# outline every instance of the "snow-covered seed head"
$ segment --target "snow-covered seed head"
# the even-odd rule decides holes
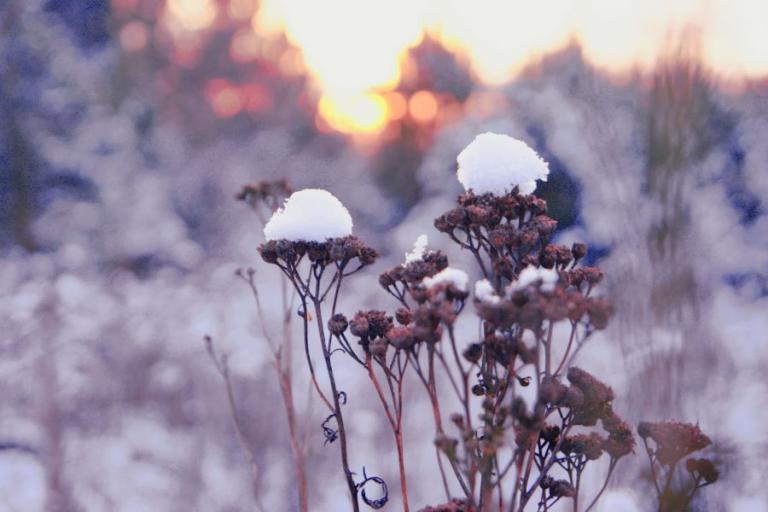
[[[532,266],[528,266],[520,272],[517,280],[512,283],[509,288],[511,292],[523,289],[538,282],[542,291],[547,292],[554,292],[555,286],[559,279],[559,275],[556,270],[544,268],[539,268]]]
[[[340,201],[331,193],[322,189],[305,189],[293,193],[285,202],[284,206],[275,212],[264,227],[264,235],[268,241],[279,240],[318,242],[323,242],[328,239],[345,237],[351,235],[353,224],[352,219],[348,211]]]
[[[439,285],[449,286],[450,285],[454,287],[459,291],[466,292],[469,278],[467,274],[462,270],[450,267],[448,267],[433,276],[425,278],[422,283],[428,290]]]
[[[506,135],[488,132],[478,135],[457,157],[458,167],[457,176],[466,191],[472,190],[475,194],[480,195],[488,193],[499,196],[507,194],[516,186],[521,194],[531,194],[536,190],[536,180],[546,181],[549,173],[548,164],[531,148],[524,142]]]
[[[487,279],[476,281],[474,290],[476,299],[484,304],[495,305],[499,303],[501,299],[499,295],[496,292],[492,285]]]

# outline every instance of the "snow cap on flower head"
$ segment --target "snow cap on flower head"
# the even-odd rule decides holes
[[[500,302],[501,298],[496,292],[491,283],[487,279],[483,279],[476,282],[474,288],[475,298],[481,302],[492,305],[498,304]]]
[[[413,250],[405,254],[405,262],[406,264],[414,262],[422,259],[426,251],[427,246],[428,242],[428,238],[426,234],[421,234],[414,243]]]
[[[285,202],[284,206],[275,212],[264,227],[264,235],[268,241],[277,240],[323,242],[330,238],[339,238],[351,235],[353,223],[349,212],[334,195],[324,189],[305,189],[293,193]]]
[[[537,180],[546,181],[549,173],[548,164],[530,147],[525,143],[507,135],[486,132],[477,136],[457,157],[458,166],[457,175],[458,179],[466,191],[472,190],[477,195],[486,194],[503,195],[510,192],[516,185],[521,194],[530,194],[535,191]]]
[[[510,284],[510,291],[515,291],[523,289],[539,281],[541,282],[541,290],[547,292],[552,292],[555,288],[555,286],[559,279],[559,275],[557,271],[552,269],[540,268],[532,266],[528,266],[521,271],[517,280]]]
[[[432,288],[441,285],[453,285],[458,291],[467,292],[468,276],[463,270],[450,267],[446,267],[446,268],[434,275],[434,276],[425,278],[421,283],[427,288]]]

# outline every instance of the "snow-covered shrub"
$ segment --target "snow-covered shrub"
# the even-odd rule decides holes
[[[528,194],[549,174],[546,163],[527,145],[508,136],[483,133],[459,155],[458,177],[467,191],[458,198],[456,206],[435,219],[435,228],[473,256],[478,276],[471,299],[468,271],[450,266],[444,253],[427,249],[428,238],[421,234],[403,263],[379,275],[379,285],[398,302],[395,312],[361,309],[349,318],[338,310],[346,279],[376,261],[377,252],[352,235],[352,220],[343,205],[326,190],[306,190],[294,193],[265,225],[266,240],[258,249],[264,262],[278,266],[298,297],[306,361],[314,388],[328,414],[321,426],[327,444],[337,443],[352,510],[360,510],[361,501],[373,509],[384,508],[389,498],[386,481],[350,464],[350,424],[345,422],[348,399],[365,394],[363,389],[340,390],[337,376],[357,366],[368,378],[393,435],[398,460],[400,493],[404,510],[411,510],[408,486],[421,481],[406,472],[404,415],[408,414],[406,384],[424,388],[431,407],[435,449],[434,472],[439,474],[448,502],[422,511],[548,510],[562,500],[572,500],[573,510],[591,510],[605,490],[619,460],[635,452],[635,438],[629,425],[614,412],[614,390],[572,362],[594,332],[605,328],[613,311],[610,302],[594,293],[604,274],[598,269],[578,265],[587,253],[585,244],[561,245],[552,242],[557,223],[547,215],[546,201]],[[679,461],[711,444],[695,425],[669,422],[639,426],[649,457],[660,511],[688,506],[697,490],[717,480],[718,470],[709,458],[688,458],[685,465],[690,481],[675,476]],[[607,460],[601,489],[585,497],[581,484],[586,469],[599,459]],[[479,338],[460,340],[459,322],[473,314]],[[319,344],[326,379],[322,379],[311,356],[310,344]]]

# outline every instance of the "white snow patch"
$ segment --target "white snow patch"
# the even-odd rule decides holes
[[[432,288],[441,285],[452,285],[457,289],[465,292],[467,291],[468,275],[462,270],[450,267],[445,268],[445,269],[433,276],[425,278],[422,282],[423,285],[428,288]]]
[[[547,292],[552,292],[560,277],[556,270],[529,266],[522,270],[516,281],[510,284],[509,289],[512,292],[523,289],[539,281],[541,282],[541,290]]]
[[[352,219],[348,211],[340,201],[331,193],[322,189],[305,189],[293,193],[286,201],[283,207],[275,212],[264,228],[264,234],[267,240],[313,241],[322,242],[330,238],[338,238],[351,235],[353,224]]]
[[[487,279],[476,281],[474,290],[476,299],[484,303],[494,305],[499,303],[501,299],[496,292],[492,285]]]
[[[520,194],[532,194],[536,188],[536,180],[546,181],[549,173],[548,164],[531,148],[524,142],[506,135],[487,132],[477,136],[457,157],[459,167],[456,175],[466,191],[472,190],[476,194],[490,193],[496,195],[504,195],[518,185]]]
[[[427,246],[428,242],[428,238],[426,234],[421,234],[416,240],[413,247],[412,251],[405,254],[405,262],[406,264],[414,262],[422,259],[426,251]]]

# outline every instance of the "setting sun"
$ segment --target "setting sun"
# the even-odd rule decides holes
[[[392,89],[400,79],[403,54],[426,34],[430,34],[454,51],[468,56],[479,78],[489,83],[499,83],[509,80],[533,59],[573,41],[581,43],[587,58],[599,66],[617,72],[650,65],[669,42],[670,37],[683,30],[695,29],[701,37],[703,57],[717,71],[729,76],[757,75],[768,72],[768,53],[762,51],[766,37],[760,20],[768,18],[768,4],[754,0],[700,2],[688,1],[670,3],[661,0],[639,3],[628,0],[591,0],[587,2],[553,0],[537,3],[510,1],[482,0],[470,5],[455,1],[435,3],[421,0],[393,0],[389,2],[357,1],[265,0],[257,17],[273,30],[282,30],[302,51],[306,67],[323,96],[322,113],[331,125],[373,131],[382,127],[386,110],[383,103],[365,94]],[[745,23],[730,22],[730,13],[738,13]],[[432,107],[424,104],[427,115]]]

